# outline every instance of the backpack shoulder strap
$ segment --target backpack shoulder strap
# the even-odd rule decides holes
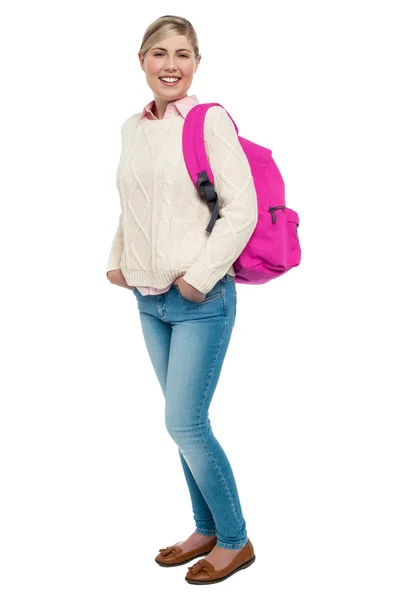
[[[213,106],[223,106],[218,103],[208,103],[206,104],[198,104],[191,108],[186,117],[183,128],[183,137],[182,141],[184,158],[187,170],[194,185],[201,195],[205,197],[209,204],[212,212],[211,220],[207,227],[207,231],[211,232],[219,212],[217,195],[214,186],[214,177],[207,157],[204,140],[204,123],[207,110]],[[227,113],[233,123],[238,135],[238,129],[231,116]]]
[[[199,173],[205,171],[208,173],[209,181],[214,184],[213,175],[207,157],[204,141],[204,123],[207,110],[213,106],[220,106],[223,108],[221,104],[217,103],[208,103],[206,104],[198,104],[191,108],[185,119],[183,130],[183,149],[186,166],[194,185],[198,188],[197,183]],[[238,135],[238,129],[231,116],[227,113],[233,123]]]

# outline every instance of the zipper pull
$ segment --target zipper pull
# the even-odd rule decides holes
[[[275,210],[281,209],[285,209],[287,207],[283,206],[273,206],[275,207],[270,207],[269,210],[271,212],[272,216],[272,223],[275,224],[276,222]]]

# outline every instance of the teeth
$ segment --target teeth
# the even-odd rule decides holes
[[[174,82],[179,80],[179,78],[159,78],[162,80],[168,82]]]

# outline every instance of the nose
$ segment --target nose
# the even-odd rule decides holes
[[[175,71],[177,70],[175,65],[174,64],[174,59],[172,58],[166,58],[165,61],[164,65],[164,69],[167,71]]]

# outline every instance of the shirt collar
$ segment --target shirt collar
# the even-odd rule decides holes
[[[168,118],[180,115],[185,118],[192,107],[200,102],[195,94],[188,96],[187,95],[182,98],[168,104],[163,119]],[[141,114],[141,118],[148,118],[151,120],[157,120],[153,112],[155,108],[155,100],[152,100],[145,106]]]

